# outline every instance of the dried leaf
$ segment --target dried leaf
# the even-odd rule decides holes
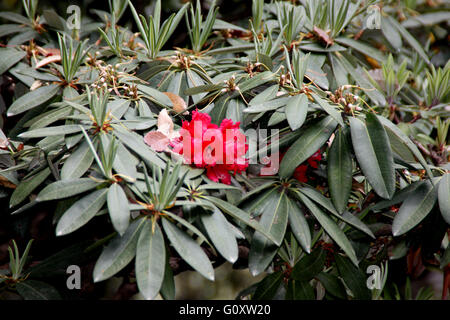
[[[6,188],[15,189],[16,187],[16,185],[11,182],[3,176],[0,175],[0,186],[2,186]]]
[[[179,137],[179,133],[174,131],[174,126],[173,122],[166,109],[163,109],[159,114],[157,123],[158,129],[157,131],[161,132],[171,140],[175,138]]]
[[[60,50],[56,48],[43,48],[39,46],[38,45],[37,49],[41,55],[46,56],[60,55]]]
[[[43,83],[39,80],[35,80],[31,86],[30,89],[30,91],[32,91],[42,86]]]
[[[169,92],[163,92],[171,101],[173,105],[173,110],[177,113],[182,113],[184,110],[185,112],[182,114],[190,114],[186,111],[187,107],[186,102],[179,96],[176,94]]]
[[[165,135],[162,133],[158,131],[151,131],[146,134],[144,138],[145,143],[151,147],[154,151],[159,152],[165,151],[167,147],[169,144],[169,138]]]
[[[172,139],[179,137],[179,132],[174,130],[174,126],[173,122],[166,109],[163,109],[158,116],[158,120],[157,124],[158,128],[157,131],[152,131],[146,134],[144,138],[145,143],[151,147],[154,150],[158,152],[166,151],[169,144]]]
[[[316,26],[314,26],[313,30],[314,32],[319,38],[321,40],[328,46],[334,45],[332,44],[334,43],[333,39],[331,39],[327,32],[321,29]]]
[[[41,68],[42,67],[50,63],[56,62],[60,62],[61,60],[61,56],[59,55],[52,55],[43,59],[38,63],[36,64],[35,69]]]

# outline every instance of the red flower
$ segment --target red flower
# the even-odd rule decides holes
[[[322,156],[320,152],[320,150],[319,150],[315,152],[311,157],[307,159],[308,164],[313,168],[316,169],[318,168],[318,162],[322,160]]]
[[[308,166],[306,165],[299,165],[295,170],[292,177],[300,182],[306,183],[308,180],[307,175],[306,177],[306,172],[308,168]]]
[[[302,164],[295,168],[294,172],[292,176],[292,177],[300,182],[304,183],[308,182],[308,178],[306,174],[309,167],[316,169],[318,168],[318,162],[322,160],[322,156],[319,148],[319,150],[315,152],[312,156],[307,159],[307,164]],[[279,162],[280,164],[282,160],[286,152],[287,151],[280,153],[279,154]],[[269,161],[269,163],[264,166],[266,167],[271,167],[271,163]],[[276,154],[271,156],[277,156]],[[272,173],[276,175],[276,172]]]
[[[219,127],[211,122],[209,114],[192,111],[192,121],[183,121],[180,133],[180,137],[171,143],[174,152],[183,154],[185,162],[200,168],[206,168],[208,178],[216,182],[220,181],[226,184],[231,184],[231,177],[229,171],[241,173],[248,167],[248,161],[243,157],[248,149],[245,136],[239,129],[239,122],[235,123],[229,119],[224,119]]]

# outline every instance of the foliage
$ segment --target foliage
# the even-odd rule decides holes
[[[201,1],[186,4],[166,18],[161,0],[155,2],[151,16],[139,15],[131,0],[109,1],[109,12],[96,10],[97,18],[84,17],[79,29],[70,29],[54,9],[41,11],[37,1],[23,1],[24,14],[1,12],[0,17],[9,22],[0,26],[0,73],[13,84],[7,101],[6,120],[0,133],[0,191],[3,219],[29,219],[36,207],[51,215],[56,239],[65,239],[63,250],[26,269],[31,240],[20,258],[16,241],[10,253],[9,270],[0,270],[0,292],[15,292],[27,299],[53,299],[62,297],[42,274],[68,265],[95,263],[91,276],[95,284],[122,274],[146,299],[175,299],[174,275],[190,268],[214,281],[214,269],[226,261],[249,268],[252,275],[266,274],[263,280],[239,295],[241,299],[429,299],[433,293],[423,288],[414,296],[410,284],[428,268],[440,268],[444,275],[443,299],[450,285],[449,244],[450,203],[449,130],[450,67],[447,50],[449,8],[429,1],[302,0],[296,2],[253,0],[250,19],[227,22],[221,19],[220,8],[214,1],[203,19]],[[193,131],[194,116],[214,130],[278,129],[280,147],[272,149],[276,141],[267,135],[255,150],[248,149],[247,159],[266,160],[233,167],[212,164],[188,165],[173,146],[182,142],[175,133],[181,128]],[[367,287],[367,266],[380,265],[382,286],[372,291]],[[174,47],[170,44],[177,29],[187,27],[185,48]],[[132,25],[121,21],[128,9],[139,33],[131,33]],[[379,13],[380,29],[369,29],[374,10]],[[278,159],[279,171],[260,174]],[[247,146],[229,139],[222,145]],[[149,147],[161,142],[162,148]]]

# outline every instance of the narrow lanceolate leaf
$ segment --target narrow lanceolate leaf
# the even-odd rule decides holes
[[[316,278],[320,281],[328,293],[340,299],[346,299],[347,297],[346,289],[340,279],[336,276],[329,273],[321,272],[323,273],[318,274]]]
[[[289,149],[284,156],[280,166],[279,174],[281,178],[286,178],[292,175],[296,167],[305,161],[319,149],[326,142],[333,132],[337,125],[337,123],[330,115],[308,128]]]
[[[351,38],[342,37],[338,37],[336,40],[337,43],[343,44],[352,48],[379,61],[381,63],[385,62],[387,60],[384,54],[379,50],[361,41],[355,40]]]
[[[394,26],[401,35],[409,44],[425,61],[429,65],[430,61],[425,51],[424,50],[422,45],[409,33],[405,27],[401,25],[398,21],[388,16],[387,18],[391,24],[392,25]]]
[[[35,107],[47,101],[57,94],[59,90],[59,85],[55,84],[52,84],[48,86],[39,87],[39,88],[24,95],[17,99],[10,107],[7,112],[7,116],[13,116],[22,113]]]
[[[274,192],[268,200],[269,204],[264,211],[260,220],[260,224],[265,231],[269,232],[273,236],[275,240],[275,244],[281,245],[286,230],[288,219],[288,209],[287,196],[283,193]]]
[[[384,128],[376,116],[370,113],[366,117],[365,125],[361,120],[354,118],[349,118],[351,132],[352,142],[356,157],[360,166],[368,181],[378,195],[386,199],[391,199],[395,191],[395,177],[393,157],[388,137]]]
[[[138,90],[139,90],[153,99],[159,104],[169,107],[173,107],[173,104],[170,98],[162,92],[159,91],[151,87],[143,85],[139,85],[137,86]]]
[[[20,51],[14,48],[0,48],[0,75],[7,71],[9,69],[25,57],[26,53],[25,51]]]
[[[350,61],[346,59],[343,55],[338,52],[335,53],[338,58],[339,64],[356,82],[370,99],[377,104],[382,105],[386,105],[386,100],[383,94],[378,91],[370,82],[364,74],[361,68],[354,68]]]
[[[367,277],[362,270],[354,266],[347,258],[343,257],[338,254],[335,254],[335,259],[339,273],[342,278],[347,286],[352,292],[353,296],[356,300],[371,300],[371,295],[366,283],[367,281]]]
[[[286,294],[286,300],[315,300],[316,298],[314,290],[310,283],[306,281],[290,280],[287,287]]]
[[[106,201],[106,196],[107,190],[108,189],[104,188],[93,192],[74,203],[63,215],[58,222],[56,229],[56,235],[59,236],[63,235],[68,234],[78,229],[84,225],[95,216],[97,212],[101,209]]]
[[[446,173],[441,179],[439,183],[438,196],[439,202],[439,206],[442,216],[447,223],[450,224],[450,173]]]
[[[136,134],[137,133],[130,132],[118,125],[114,125],[114,133],[117,137],[124,145],[132,151],[139,155],[147,164],[151,165],[153,164],[159,167],[164,168],[165,164],[157,155],[154,151],[149,148],[144,142],[143,137]]]
[[[62,180],[67,180],[80,178],[89,168],[94,160],[94,156],[89,147],[88,141],[83,141],[78,147],[65,161],[60,174]]]
[[[427,181],[416,188],[402,204],[398,212],[394,218],[392,226],[392,231],[394,236],[399,236],[410,230],[418,224],[425,218],[435,205],[437,198],[437,191],[430,181]]]
[[[62,136],[68,134],[76,133],[81,131],[80,126],[81,125],[77,125],[73,124],[75,125],[65,125],[49,127],[41,128],[28,131],[24,132],[19,135],[19,137],[24,138],[37,138],[51,136]]]
[[[381,116],[377,116],[381,123],[382,123],[386,130],[388,130],[405,144],[425,169],[429,178],[433,178],[432,172],[423,156],[416,146],[407,135],[400,130],[396,125],[389,120]]]
[[[290,127],[294,131],[300,128],[304,122],[306,118],[308,107],[308,97],[304,94],[300,94],[302,95],[297,95],[291,98],[288,102],[285,109],[286,118]]]
[[[221,212],[217,208],[212,212],[205,212],[201,217],[202,222],[205,228],[208,235],[215,247],[226,260],[233,263],[237,260],[238,256],[238,247],[236,239],[234,235],[231,231],[231,226],[230,228],[229,223]]]
[[[283,277],[283,273],[279,271],[271,274],[265,277],[258,285],[252,298],[252,299],[257,300],[268,300],[273,299],[279,288],[282,283]]]
[[[340,215],[333,205],[330,199],[323,196],[320,192],[313,188],[308,187],[300,188],[300,192],[302,193],[326,209],[340,220],[341,220],[348,224],[365,233],[374,239],[376,239],[374,235],[367,225],[360,220],[359,218],[347,211],[345,211]]]
[[[342,126],[344,126],[344,123],[341,114],[335,107],[331,105],[325,100],[320,97],[316,94],[313,93],[311,94],[314,99],[326,113],[327,113],[337,122]]]
[[[162,224],[168,238],[175,249],[182,258],[192,267],[206,278],[214,282],[214,270],[209,259],[201,247],[186,233],[170,222],[166,219],[162,219]]]
[[[46,178],[50,175],[51,172],[49,168],[45,168],[45,169],[36,174],[32,177],[26,180],[21,181],[11,196],[10,201],[10,207],[14,207],[20,203],[35,189],[44,182]]]
[[[107,197],[107,201],[108,209],[111,219],[113,225],[116,231],[118,231],[121,236],[127,229],[129,224],[130,214],[129,205],[127,197],[124,191],[121,186],[117,183],[113,183],[108,190]]]
[[[388,18],[382,16],[381,19],[381,30],[384,36],[393,47],[398,50],[401,48],[402,44],[402,39],[399,33],[395,27],[393,26]]]
[[[358,261],[353,247],[347,237],[344,233],[334,221],[323,212],[307,197],[302,194],[298,194],[305,205],[311,212],[318,221],[325,231],[338,245],[347,255],[356,266],[358,265]]]
[[[165,272],[166,256],[166,252],[163,235],[158,224],[155,224],[154,232],[152,232],[152,224],[151,220],[147,220],[143,227],[139,236],[136,253],[136,259],[135,264],[137,284],[140,292],[148,300],[154,299],[160,291],[163,281]]]
[[[222,200],[215,197],[205,197],[220,209],[228,214],[234,218],[244,223],[255,230],[260,232],[266,237],[272,241],[276,242],[275,238],[269,233],[264,229],[263,229],[257,221],[251,218],[249,214],[233,205],[228,202]]]
[[[292,279],[303,281],[308,281],[312,279],[323,270],[326,260],[326,251],[319,247],[310,254],[305,255],[300,261],[296,263],[292,271],[291,275]]]
[[[68,180],[63,180],[52,183],[44,188],[38,195],[36,199],[38,201],[46,201],[65,198],[79,194],[89,190],[93,189],[101,184],[89,178],[80,178],[82,179]]]
[[[249,255],[249,269],[254,277],[264,271],[272,261],[284,236],[286,230],[288,209],[287,197],[284,193],[272,192],[267,199],[262,212],[261,218],[259,222],[262,228],[272,235],[277,242],[275,244],[257,231],[255,231],[251,244]]]
[[[17,283],[16,288],[18,293],[26,300],[57,300],[61,299],[61,298],[57,290],[52,286],[44,282],[35,280],[28,280],[21,282]]]
[[[289,224],[293,234],[305,252],[310,253],[311,249],[311,235],[309,226],[307,221],[302,210],[295,201],[288,199],[288,203],[289,207],[288,211],[289,219]]]
[[[142,228],[145,223],[145,219],[139,219],[132,222],[122,237],[117,235],[103,250],[95,265],[93,274],[94,282],[104,281],[114,275],[125,267],[135,256],[138,237]]]
[[[343,213],[347,205],[351,190],[352,184],[352,162],[350,150],[346,140],[346,137],[342,129],[339,129],[328,152],[328,180],[331,198],[335,207],[339,213]]]

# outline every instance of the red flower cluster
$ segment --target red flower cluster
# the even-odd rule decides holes
[[[320,152],[320,150],[317,150],[311,157],[307,159],[307,164],[303,164],[298,166],[295,170],[293,174],[293,178],[297,179],[298,181],[306,183],[308,180],[307,175],[306,177],[306,172],[308,168],[308,165],[313,168],[316,169],[318,168],[318,162],[322,160],[322,156]]]
[[[311,157],[307,159],[307,163],[299,165],[294,171],[292,177],[300,182],[306,183],[308,180],[306,173],[307,173],[308,167],[313,167],[311,168],[317,169],[318,167],[318,162],[322,160],[322,156],[320,152],[320,150],[317,150]],[[282,160],[286,152],[287,151],[280,153],[279,160],[280,164]],[[271,163],[270,162],[265,166],[267,167],[271,167]],[[275,154],[271,156],[278,156]]]
[[[185,163],[192,164],[200,168],[206,168],[208,178],[216,182],[231,183],[230,170],[235,174],[245,171],[248,166],[248,161],[244,157],[248,149],[245,136],[239,129],[239,122],[234,123],[229,119],[224,119],[219,127],[211,122],[210,115],[196,111],[192,111],[192,121],[183,121],[180,133],[180,138],[175,139],[171,144],[174,152],[184,155]]]

